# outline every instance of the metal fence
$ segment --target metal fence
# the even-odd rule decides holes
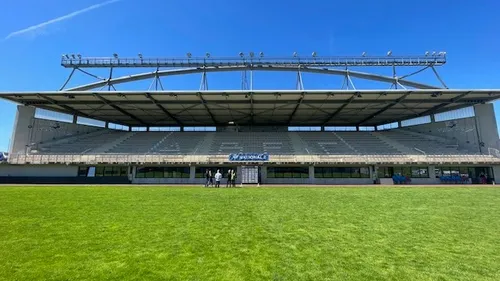
[[[494,149],[490,149],[490,155],[270,155],[269,161],[264,163],[279,164],[311,164],[411,164],[444,164],[448,163],[453,164],[467,163],[478,164],[500,164],[500,151]],[[233,163],[250,163],[229,161],[228,157],[224,155],[144,155],[122,154],[90,154],[86,155],[78,154],[54,154],[50,155],[32,154],[11,154],[8,161],[11,164],[201,164],[216,163],[220,164]]]

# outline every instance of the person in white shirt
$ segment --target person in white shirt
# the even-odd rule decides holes
[[[218,188],[220,187],[220,183],[222,176],[222,175],[218,169],[215,175],[215,179],[216,185],[215,187]]]

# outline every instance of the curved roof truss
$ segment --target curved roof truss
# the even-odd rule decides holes
[[[430,85],[403,79],[397,77],[393,77],[375,74],[348,70],[335,69],[319,68],[283,66],[268,65],[255,67],[249,66],[233,66],[211,67],[205,67],[155,71],[107,79],[104,79],[100,81],[66,89],[64,91],[86,91],[108,86],[137,81],[153,78],[200,73],[203,74],[215,72],[258,71],[301,72],[328,75],[348,76],[362,79],[401,85],[419,89],[442,89],[442,88]]]

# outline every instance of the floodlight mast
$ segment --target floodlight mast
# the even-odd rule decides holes
[[[208,53],[205,56],[197,57],[188,52],[186,57],[170,58],[146,58],[141,55],[138,57],[119,57],[116,53],[111,57],[85,57],[61,56],[61,65],[66,68],[126,68],[157,67],[166,68],[191,67],[219,67],[250,66],[254,67],[265,66],[291,66],[312,67],[321,67],[386,66],[396,67],[407,66],[426,66],[431,67],[444,65],[446,62],[446,52],[442,52],[415,56],[397,56],[392,54],[392,52],[388,52],[386,56],[369,56],[364,53],[360,56],[345,57],[335,56],[318,56],[316,52],[309,56],[300,56],[295,51],[292,57],[265,57],[261,51],[259,54],[259,60],[250,60],[255,57],[255,53],[245,54],[241,52],[238,57],[227,58],[217,58]],[[241,59],[248,57],[251,59]]]

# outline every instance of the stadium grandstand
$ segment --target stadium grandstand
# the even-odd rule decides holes
[[[500,89],[449,89],[436,70],[446,63],[446,53],[442,52],[419,56],[399,56],[319,57],[314,53],[309,57],[267,58],[262,54],[242,54],[235,58],[193,57],[190,53],[184,58],[122,58],[117,55],[109,58],[89,58],[76,55],[63,55],[61,64],[72,72],[58,91],[2,92],[0,98],[17,103],[17,112],[7,162],[0,165],[0,181],[4,183],[117,183],[158,184],[204,184],[206,169],[222,170],[225,178],[229,169],[236,170],[237,184],[381,184],[493,183],[500,172],[499,136],[492,102],[500,97]],[[296,72],[296,90],[258,90],[253,88],[253,72]],[[228,90],[209,90],[207,74],[217,72],[242,72],[242,89]],[[302,77],[304,73],[341,76],[344,82],[339,89],[305,90]],[[162,77],[199,74],[202,79],[197,90],[169,90],[163,88]],[[408,79],[424,70],[433,72],[440,86],[425,84]],[[152,81],[148,90],[116,90],[115,85],[144,80]],[[96,82],[68,88],[68,84],[76,72],[98,78]],[[113,69],[155,68],[150,72],[113,77]],[[355,86],[354,79],[363,79],[384,84],[376,89],[362,89]],[[392,68],[393,76],[356,71],[354,68]],[[109,78],[101,78],[91,73],[94,68],[109,69]],[[419,69],[401,76],[396,75],[396,69]]]

